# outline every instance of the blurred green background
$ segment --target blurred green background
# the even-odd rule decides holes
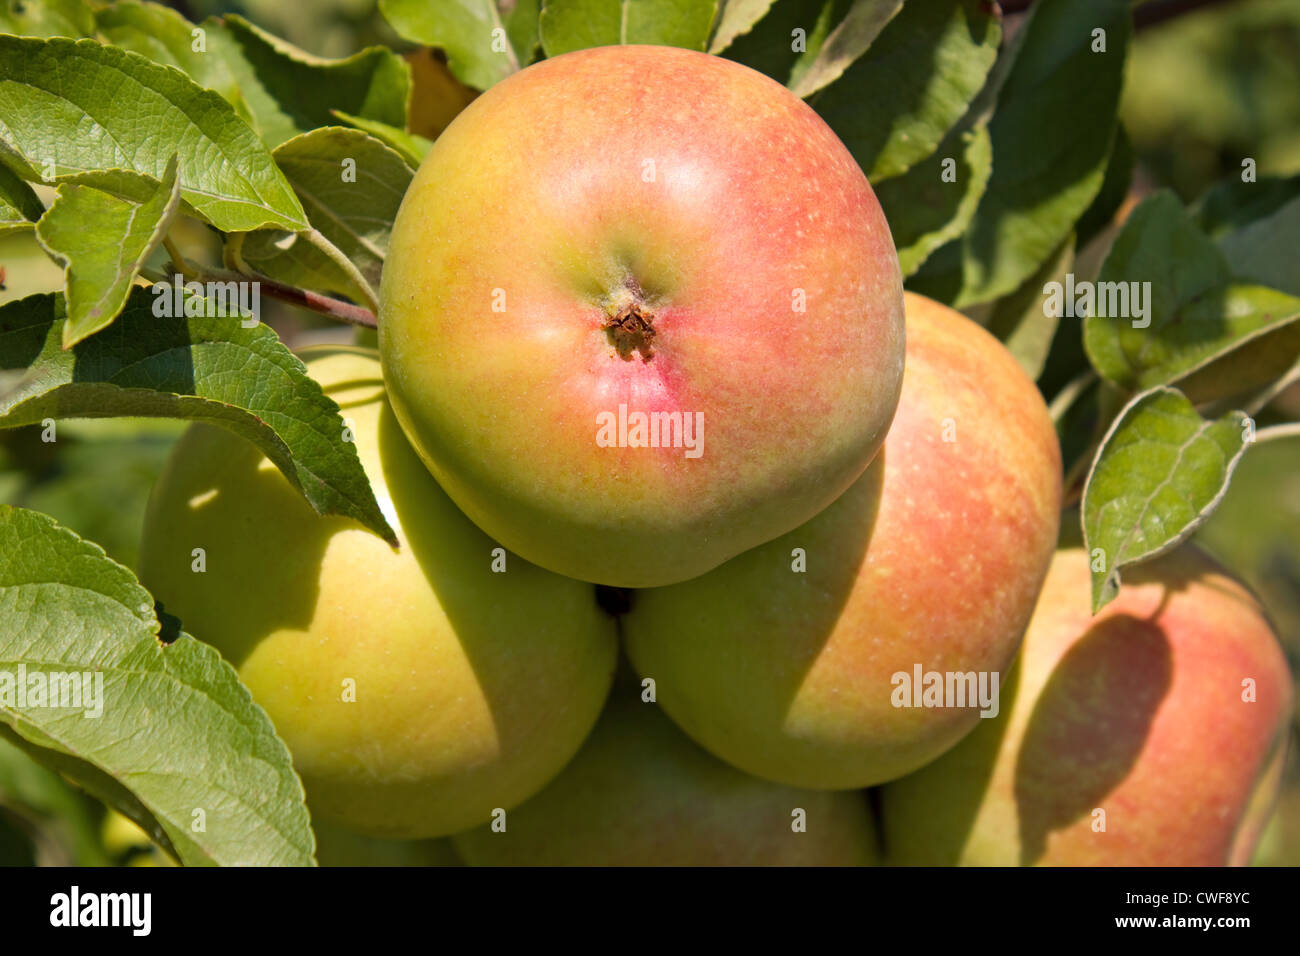
[[[1219,179],[1239,176],[1243,157],[1255,158],[1260,176],[1300,174],[1300,0],[1239,0],[1214,5],[1139,31],[1128,68],[1122,115],[1137,158],[1130,199],[1167,185],[1191,203]],[[134,568],[145,499],[183,425],[171,421],[108,420],[57,423],[57,442],[43,442],[40,427],[0,431],[0,501],[44,511],[105,548],[110,556]],[[1223,505],[1196,539],[1255,589],[1278,626],[1294,673],[1300,673],[1300,441],[1288,440],[1252,448],[1242,461]],[[167,862],[132,824],[80,793],[0,739],[0,864],[159,865]],[[241,4],[192,0],[170,4],[192,19],[234,10],[313,53],[340,57],[370,43],[397,43],[370,0],[247,0]],[[1300,711],[1298,707],[1281,803],[1256,856],[1258,865],[1300,865]],[[26,234],[0,238],[1,302],[61,287],[61,274]],[[321,832],[323,863],[450,863],[443,841],[395,846]],[[353,332],[315,316],[269,302],[265,318],[292,347],[323,340],[347,341]],[[212,236],[197,226],[180,241],[185,254],[216,264],[220,252]],[[1300,419],[1300,385],[1273,403],[1273,417]]]

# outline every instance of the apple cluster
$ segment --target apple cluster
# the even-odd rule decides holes
[[[451,836],[458,859],[470,864],[1039,864],[1154,865],[1246,863],[1277,788],[1290,705],[1288,668],[1263,612],[1244,588],[1190,547],[1128,573],[1120,597],[1092,617],[1087,554],[1059,546],[1062,474],[1057,434],[1039,391],[1001,342],[958,311],[904,290],[888,225],[859,165],[810,107],[779,84],[732,61],[681,50],[627,45],[556,56],[512,76],[474,101],[437,140],[403,200],[383,273],[379,348],[331,347],[304,352],[308,372],[339,405],[351,441],[401,545],[395,549],[350,519],[317,516],[270,461],[233,433],[196,424],[181,440],[149,503],[140,573],[166,610],[227,656],[290,748],[314,817],[344,831],[395,839]]]

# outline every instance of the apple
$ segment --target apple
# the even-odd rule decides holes
[[[838,497],[863,471],[883,440],[898,398],[904,343],[901,279],[890,231],[868,182],[848,151],[812,109],[778,83],[735,62],[683,49],[633,45],[580,50],[527,67],[476,98],[437,139],[406,194],[395,222],[382,280],[379,339],[390,400],[410,441],[450,497],[489,535],[532,563],[579,579],[623,587],[664,585],[694,577],[807,521]]]
[[[542,792],[504,817],[504,832],[486,825],[451,838],[458,855],[469,865],[617,866],[816,865],[866,865],[876,861],[876,838],[865,794],[800,790],[762,781],[738,772],[704,752],[678,731],[654,703],[642,702],[637,689],[616,691],[592,735],[572,763]]]
[[[1201,553],[1186,545],[1158,560],[1126,570],[1120,594],[1095,617],[1090,614],[1090,573],[1087,553],[1076,548],[1059,552],[1051,567],[1000,714],[931,765],[880,790],[883,826],[889,858],[897,864],[1199,866],[1247,863],[1277,794],[1292,703],[1288,665],[1264,613],[1249,592]]]
[[[397,840],[366,837],[345,828],[315,820],[312,825],[316,840],[316,858],[320,867],[457,867],[464,866],[455,853],[448,838],[421,840]]]
[[[547,572],[503,551],[455,508],[411,450],[383,397],[380,365],[374,352],[347,347],[312,351],[308,371],[341,406],[358,454],[401,545],[398,551],[351,519],[318,516],[255,446],[220,428],[196,424],[181,438],[149,501],[141,551],[141,579],[188,632],[220,649],[285,739],[305,786],[312,815],[377,837],[436,837],[472,826],[534,794],[567,764],[595,723],[609,689],[617,656],[615,624],[596,604],[591,586]]]
[[[744,771],[788,785],[829,789],[863,787],[899,777],[929,762],[973,729],[987,708],[975,703],[981,683],[989,698],[1014,657],[1057,541],[1062,477],[1058,442],[1042,397],[1004,346],[978,325],[943,305],[908,293],[906,372],[896,418],[880,457],[842,498],[804,526],[687,583],[635,592],[623,625],[628,653],[641,676],[654,680],[665,712],[702,746]],[[926,706],[925,686],[959,673],[971,676],[967,699],[945,698],[951,706]]]

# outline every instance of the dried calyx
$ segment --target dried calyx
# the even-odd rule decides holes
[[[607,319],[605,329],[611,343],[621,358],[630,362],[634,353],[639,354],[643,362],[648,362],[653,356],[653,342],[656,334],[653,325],[654,313],[648,308],[639,284],[634,278],[629,277],[622,288],[612,295],[606,305]]]

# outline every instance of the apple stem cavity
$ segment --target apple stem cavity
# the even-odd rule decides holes
[[[606,311],[609,318],[605,328],[610,341],[620,357],[625,361],[630,361],[634,352],[640,354],[642,361],[647,363],[653,356],[653,342],[656,333],[653,324],[654,313],[646,306],[639,282],[630,275],[625,281],[624,286],[611,296],[606,306]]]

